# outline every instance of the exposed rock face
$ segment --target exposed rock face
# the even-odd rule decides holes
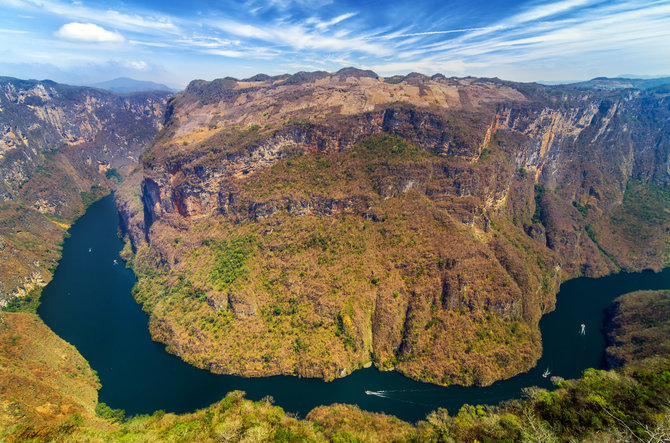
[[[0,81],[0,197],[5,201],[20,197],[20,185],[33,176],[35,167],[44,162],[40,155],[48,151],[54,151],[67,147],[73,163],[85,163],[95,169],[111,167],[121,168],[136,164],[139,152],[146,147],[147,142],[162,126],[164,109],[168,93],[142,93],[123,96],[101,90],[63,85],[48,81],[27,81],[3,77]]]
[[[58,256],[58,244],[71,220],[81,212],[86,201],[114,185],[137,162],[140,153],[162,127],[164,110],[169,94],[157,92],[122,95],[96,89],[63,85],[48,81],[21,80],[4,77],[0,80],[0,208],[2,223],[0,234],[4,247],[0,247],[0,303],[42,285],[31,283],[36,275],[45,280],[50,279],[50,270]]]
[[[410,376],[435,383],[488,384],[532,367],[541,352],[537,324],[542,314],[553,308],[559,280],[579,275],[598,276],[619,269],[661,268],[666,262],[669,200],[670,114],[667,97],[644,91],[609,91],[507,83],[496,80],[430,78],[418,75],[384,80],[372,74],[349,70],[333,74],[319,73],[244,81],[225,79],[210,82],[196,81],[168,104],[169,123],[143,158],[143,165],[122,195],[123,218],[136,252],[134,267],[141,277],[136,296],[151,314],[152,334],[185,360],[217,372],[257,375],[284,373],[331,378],[343,375],[371,360],[381,368],[394,368]],[[643,196],[647,205],[639,212],[632,194]],[[641,247],[635,236],[640,232],[654,240]]]

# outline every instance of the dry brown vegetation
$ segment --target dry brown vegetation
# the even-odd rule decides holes
[[[615,300],[612,309],[612,317],[609,337],[612,344],[607,350],[608,359],[613,363],[620,365],[634,363],[655,356],[670,355],[670,289],[660,291],[638,291],[621,296]]]
[[[330,379],[345,375],[371,361],[379,367],[398,370],[420,380],[441,384],[488,384],[530,368],[541,354],[537,321],[551,307],[558,280],[555,258],[550,251],[528,238],[522,230],[498,216],[482,227],[459,224],[457,217],[473,217],[468,211],[480,197],[472,195],[470,204],[444,190],[456,186],[439,172],[448,168],[462,168],[478,180],[489,180],[497,159],[508,154],[493,149],[489,161],[473,164],[428,153],[397,137],[381,136],[365,140],[351,151],[309,154],[283,159],[266,169],[235,181],[235,202],[228,215],[194,219],[187,228],[178,217],[167,218],[152,228],[151,245],[140,246],[132,263],[140,278],[134,295],[150,314],[153,337],[168,344],[168,349],[193,364],[218,372],[250,375],[291,374]],[[247,219],[249,207],[261,208],[265,215]],[[442,190],[428,198],[426,189]]]
[[[100,386],[97,377],[85,359],[70,345],[58,337],[34,314],[0,312],[0,439],[21,440],[29,439],[48,440],[76,427],[86,425],[96,429],[108,427],[105,423],[97,419],[94,411],[97,401],[97,390]]]

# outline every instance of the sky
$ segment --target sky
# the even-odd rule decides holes
[[[670,0],[659,1],[577,0],[535,1],[483,0],[458,1],[446,0],[383,1],[371,0],[240,0],[128,0],[121,2],[74,0],[0,0],[0,75],[51,80],[73,84],[90,84],[122,76],[159,82],[180,90],[193,79],[246,78],[261,72],[272,75],[317,70],[334,71],[350,66],[373,70],[383,76],[419,72],[431,75],[496,77],[518,81],[570,81],[624,75],[655,76],[670,75]]]

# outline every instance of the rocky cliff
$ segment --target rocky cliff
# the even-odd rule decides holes
[[[4,304],[10,299],[23,296],[40,287],[47,281],[59,255],[58,246],[69,224],[91,200],[107,189],[115,187],[117,183],[136,163],[141,152],[162,127],[164,110],[169,94],[157,92],[121,95],[102,90],[64,85],[48,81],[22,80],[0,77],[0,303]]]
[[[531,368],[541,353],[538,323],[542,314],[553,308],[559,281],[579,275],[600,275],[622,269],[662,268],[668,255],[669,99],[658,92],[634,90],[614,91],[518,84],[491,79],[428,77],[418,74],[384,79],[369,71],[347,69],[334,73],[301,73],[291,76],[195,81],[168,103],[168,121],[121,194],[122,216],[134,254],[128,253],[140,280],[134,294],[151,316],[152,335],[185,360],[216,372],[250,375],[289,374],[334,378],[369,363],[433,383],[487,384]]]

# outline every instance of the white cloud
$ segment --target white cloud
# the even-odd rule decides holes
[[[270,40],[274,37],[270,32],[252,25],[230,21],[224,21],[217,24],[219,28],[228,33],[242,37],[252,38],[266,40]]]
[[[116,68],[153,73],[157,66],[170,65],[174,76],[203,76],[202,71],[218,75],[219,71],[236,76],[254,69],[277,72],[283,69],[338,69],[343,66],[359,66],[390,74],[400,71],[445,72],[493,76],[514,72],[516,78],[528,78],[540,71],[542,80],[561,75],[579,79],[591,71],[603,75],[619,70],[640,73],[668,73],[667,43],[670,39],[670,0],[525,0],[516,7],[490,21],[459,21],[459,17],[449,17],[449,7],[426,11],[419,5],[392,5],[394,20],[379,20],[368,6],[352,4],[345,10],[339,7],[318,8],[332,0],[224,0],[228,7],[213,8],[191,16],[172,16],[164,10],[132,7],[127,3],[105,4],[74,0],[0,0],[0,9],[16,9],[37,17],[48,16],[67,24],[54,34],[64,41],[57,41],[30,23],[19,21],[0,29],[0,48],[9,47],[20,41],[22,59],[69,67],[75,60],[101,64],[113,57]],[[74,49],[70,41],[87,42],[128,43],[123,46],[101,45],[93,52],[86,44]],[[29,33],[19,39],[16,34],[26,32],[7,28],[28,29]],[[412,8],[418,9],[419,14],[412,14]]]
[[[164,43],[158,42],[152,42],[137,40],[129,40],[129,43],[135,45],[151,47],[160,48],[170,48],[174,46],[173,44]]]
[[[97,25],[90,23],[84,23],[72,22],[62,26],[54,35],[59,38],[72,41],[102,43],[120,43],[125,41],[124,37],[118,33],[109,31]]]
[[[295,6],[302,7],[308,9],[314,9],[319,8],[332,3],[334,0],[262,0],[258,1],[252,0],[246,3],[249,7],[259,4],[264,8],[269,8],[273,7],[281,9],[287,9]]]
[[[426,31],[410,33],[395,33],[366,37],[369,40],[388,40],[400,38],[429,36],[445,34],[462,33],[474,31],[495,31],[504,29],[505,25],[496,25],[496,26],[472,28],[468,28],[448,30]]]
[[[124,67],[125,66],[138,71],[149,71],[150,67],[148,63],[146,61],[138,60],[132,61],[134,60],[128,60],[123,63]]]
[[[522,66],[537,66],[551,62],[557,65],[572,66],[575,60],[588,61],[592,64],[614,64],[642,58],[659,59],[654,54],[662,54],[670,36],[670,4],[664,1],[647,3],[643,6],[630,2],[613,3],[584,0],[565,0],[532,8],[485,28],[469,31],[456,38],[423,45],[414,45],[408,50],[400,50],[399,45],[395,46],[396,54],[393,59],[372,67],[380,72],[388,72],[394,70],[409,70],[411,66],[429,71],[446,70],[473,74],[477,68],[487,69],[487,75],[500,75],[500,71],[514,67],[518,72],[523,70]],[[378,36],[371,38],[397,38],[406,35],[422,35],[418,32],[403,32]],[[463,61],[460,65],[455,60]]]
[[[214,55],[222,56],[232,58],[240,58],[246,56],[250,55],[249,54],[241,51],[230,50],[216,49],[209,49],[204,52]]]
[[[185,46],[195,47],[210,48],[214,49],[224,47],[228,47],[233,44],[239,45],[241,43],[238,41],[233,41],[216,37],[197,35],[190,37],[186,37],[176,40],[175,43],[181,44]]]
[[[414,71],[424,73],[434,73],[438,72],[445,73],[455,73],[462,75],[466,73],[468,69],[479,66],[477,64],[467,63],[462,60],[458,59],[457,60],[441,61],[432,60],[405,62],[391,62],[364,67],[380,74],[396,74],[402,72]]]

